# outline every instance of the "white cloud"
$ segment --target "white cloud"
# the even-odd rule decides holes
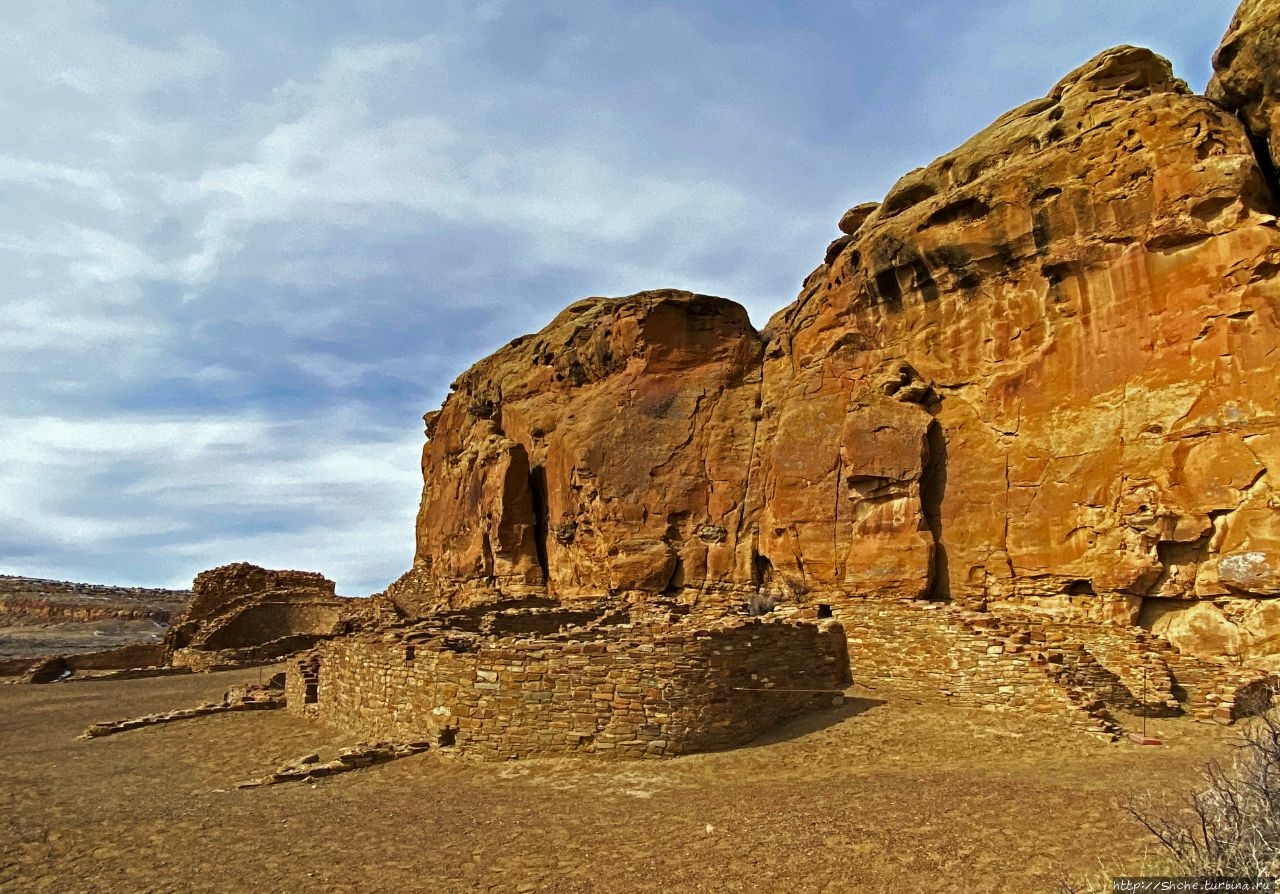
[[[164,330],[157,322],[138,318],[82,315],[58,316],[52,313],[47,303],[31,299],[0,304],[5,323],[0,329],[0,347],[13,351],[36,352],[59,348],[83,349],[87,347],[105,347],[142,338],[161,336]],[[0,370],[6,365],[0,362]]]
[[[51,191],[58,191],[68,187],[88,193],[104,210],[116,212],[123,210],[124,200],[109,178],[100,173],[83,168],[0,155],[0,182],[25,184]]]
[[[66,87],[98,102],[133,95],[145,91],[201,83],[225,70],[228,61],[220,46],[197,30],[177,36],[172,49],[153,49],[125,40],[107,25],[107,9],[98,3],[44,2],[37,5],[11,7],[5,10],[6,26],[0,45],[8,44],[11,57],[39,82],[52,87]]]
[[[421,437],[417,432],[390,434],[366,427],[355,415],[338,413],[322,418],[279,420],[252,413],[219,417],[134,415],[106,419],[0,416],[7,434],[6,461],[0,469],[0,530],[8,533],[0,545],[12,556],[27,555],[47,568],[79,556],[104,566],[153,568],[152,580],[184,585],[196,571],[231,561],[249,560],[275,567],[299,567],[325,572],[350,594],[380,589],[409,564],[413,548],[413,519],[420,482],[417,468]]]
[[[404,231],[459,224],[515,230],[537,251],[524,261],[547,265],[581,263],[584,250],[603,253],[611,264],[639,239],[658,239],[665,247],[658,265],[689,277],[690,248],[733,238],[749,218],[782,213],[781,209],[765,207],[735,184],[695,171],[638,169],[626,162],[627,150],[606,131],[526,134],[496,132],[476,118],[473,98],[430,92],[435,72],[448,62],[461,63],[470,47],[450,46],[429,34],[418,42],[346,46],[336,49],[310,78],[290,81],[287,100],[274,107],[283,116],[258,139],[251,158],[210,166],[192,179],[169,181],[163,199],[198,216],[198,247],[174,266],[173,276],[189,286],[208,284],[254,240],[254,231],[284,223],[305,231],[323,225],[343,226],[359,222],[363,208],[402,209],[410,214],[398,223]],[[414,111],[386,118],[370,109],[380,85],[403,77],[426,87],[432,115]],[[559,102],[525,85],[525,102]]]

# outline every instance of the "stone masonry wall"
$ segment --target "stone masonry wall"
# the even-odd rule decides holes
[[[336,639],[291,662],[287,686],[290,710],[313,716],[327,724],[370,738],[430,739],[496,759],[570,752],[636,758],[704,751],[744,744],[789,717],[829,704],[850,682],[845,634],[839,624],[752,619],[724,619],[659,627],[607,627],[549,637],[436,636],[422,643],[394,634]],[[319,656],[317,701],[297,700]]]
[[[336,602],[264,601],[260,605],[252,606],[229,618],[227,622],[211,629],[203,639],[200,647],[211,651],[232,648],[243,648],[298,634],[322,634],[333,630],[341,619],[342,606]]]
[[[177,668],[188,668],[196,673],[241,666],[251,666],[275,662],[293,653],[312,648],[327,637],[319,634],[294,634],[249,647],[209,650],[191,648],[175,650],[169,657],[170,665]]]
[[[1179,653],[1168,642],[1140,628],[1117,625],[1060,625],[1033,618],[977,612],[942,603],[907,601],[846,600],[833,606],[833,614],[847,630],[854,678],[868,681],[871,687],[997,711],[1016,710],[1061,716],[1095,733],[1118,731],[1110,709],[1151,715],[1187,712],[1197,719],[1227,723],[1252,711],[1271,678],[1265,672],[1202,661]]]
[[[1119,730],[1095,692],[1079,681],[1060,655],[1050,655],[1032,646],[1026,633],[1010,634],[1000,629],[996,617],[955,609],[945,604],[914,601],[849,600],[836,606],[833,613],[847,630],[851,666],[855,679],[867,680],[872,689],[907,692],[919,697],[938,699],[959,706],[1057,715],[1095,734],[1112,735]]]

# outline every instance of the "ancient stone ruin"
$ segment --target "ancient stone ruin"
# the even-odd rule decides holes
[[[272,571],[245,563],[235,563],[199,573],[192,584],[193,598],[184,616],[165,634],[166,664],[200,671],[214,667],[264,663],[310,647],[323,640],[349,630],[370,607],[362,600],[345,599],[335,596],[335,584],[318,573],[299,571]]]
[[[113,648],[0,659],[0,676],[15,676],[20,683],[49,683],[71,678],[123,678],[262,665],[312,647],[326,639],[375,622],[379,602],[335,596],[335,583],[314,572],[269,570],[245,563],[236,563],[202,572],[195,578],[192,591],[154,591],[14,579],[24,587],[18,605],[24,613],[48,622],[67,614],[75,620],[127,617],[144,612],[147,619],[171,621],[162,641],[133,643]],[[172,615],[152,608],[156,593],[181,595]],[[67,605],[67,593],[81,600]],[[48,584],[58,584],[50,600]],[[32,593],[32,584],[42,585],[40,593]],[[93,600],[86,608],[79,602]]]
[[[494,759],[570,752],[639,759],[742,745],[784,720],[837,701],[850,681],[845,633],[836,622],[800,623],[755,617],[696,617],[645,607],[634,616],[601,603],[594,608],[494,608],[436,614],[423,622],[332,640],[316,652],[293,659],[287,673],[286,698],[290,710],[367,739],[428,740]]]
[[[459,376],[441,410],[427,414],[414,566],[351,621],[320,576],[231,565],[197,577],[191,611],[169,638],[172,661],[196,666],[271,657],[326,639],[290,661],[285,684],[288,709],[359,736],[458,747],[491,758],[563,752],[641,758],[740,745],[786,718],[830,703],[851,681],[970,707],[1054,715],[1096,735],[1115,737],[1128,715],[1179,714],[1226,723],[1267,705],[1280,672],[1280,479],[1280,184],[1274,159],[1280,157],[1280,0],[1245,0],[1216,56],[1207,96],[1198,96],[1152,51],[1125,46],[1105,51],[932,164],[906,174],[881,201],[851,207],[796,300],[757,331],[735,302],[671,289],[574,302],[539,332],[519,338]],[[281,773],[310,779],[306,761]]]

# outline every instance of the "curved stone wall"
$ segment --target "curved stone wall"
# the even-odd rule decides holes
[[[342,618],[341,606],[337,604],[296,602],[263,602],[249,606],[212,631],[203,641],[202,648],[209,650],[239,648],[294,635],[326,635],[332,632]]]
[[[490,637],[436,630],[335,639],[293,662],[288,673],[289,709],[369,739],[429,739],[497,759],[575,752],[614,757],[653,757],[741,746],[786,719],[830,704],[850,682],[845,634],[839,624],[734,618],[702,623],[691,620],[669,626],[609,626],[538,637]]]

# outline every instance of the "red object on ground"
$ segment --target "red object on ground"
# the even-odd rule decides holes
[[[1140,733],[1130,732],[1127,737],[1135,744],[1149,746],[1158,746],[1163,744],[1161,739],[1144,735]]]

